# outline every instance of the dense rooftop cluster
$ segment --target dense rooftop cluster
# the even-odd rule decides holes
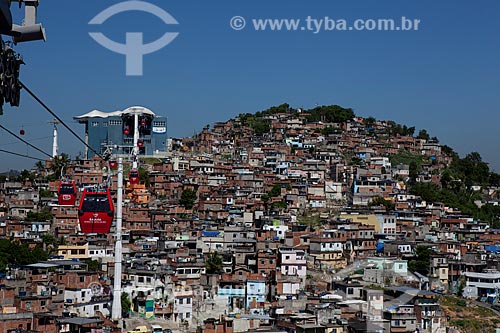
[[[336,106],[319,106],[310,110],[294,109],[285,104],[254,114],[246,114],[207,127],[191,138],[173,139],[169,159],[141,161],[141,185],[127,185],[123,210],[124,260],[122,307],[127,323],[154,322],[166,328],[210,332],[338,332],[474,332],[480,319],[482,327],[494,329],[495,306],[475,317],[474,306],[496,304],[500,287],[498,211],[498,177],[476,152],[461,158],[425,131],[387,121],[358,117],[351,110]],[[113,235],[83,234],[79,232],[77,207],[58,205],[56,195],[61,161],[45,163],[16,179],[4,177],[0,184],[0,319],[0,331],[19,330],[53,332],[88,331],[103,328],[120,331],[109,319],[114,261]],[[104,163],[98,159],[67,162],[66,171],[80,188],[102,183]],[[456,314],[469,304],[466,320]],[[111,187],[116,192],[116,176]]]

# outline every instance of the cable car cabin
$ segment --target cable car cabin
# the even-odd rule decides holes
[[[103,192],[92,192],[85,189],[81,199],[78,213],[80,226],[83,233],[91,233],[106,234],[110,232],[110,230],[114,215],[114,208],[109,189]]]
[[[129,173],[129,182],[131,185],[134,184],[139,184],[140,180],[139,175],[139,173],[137,169],[131,169]]]
[[[112,161],[111,162],[110,160],[109,165],[112,170],[116,170],[118,166],[118,163],[114,160]]]
[[[59,184],[58,191],[58,204],[61,205],[68,205],[72,206],[75,205],[77,193],[77,189],[75,183],[73,182],[62,182]]]

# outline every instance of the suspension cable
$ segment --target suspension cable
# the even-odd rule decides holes
[[[52,136],[47,136],[45,137],[41,137],[37,138],[29,139],[29,142],[39,141],[42,140],[52,138]],[[14,144],[15,144],[19,143],[16,141],[14,142],[4,143],[0,144],[0,147],[5,146],[10,146]]]
[[[22,82],[18,81],[22,88],[26,90],[26,92],[30,95],[48,112],[58,121],[72,134],[82,143],[94,153],[101,158],[105,160],[105,158],[99,153],[89,145],[79,136],[53,111],[33,92]]]
[[[0,149],[0,152],[9,154],[18,156],[23,157],[40,161],[44,161],[46,160],[34,157],[27,155],[14,152],[2,149]]]
[[[42,153],[50,158],[52,158],[52,155],[51,155],[37,147],[33,145],[8,129],[4,127],[4,126],[0,124],[0,128],[4,130],[24,143],[38,151]]]

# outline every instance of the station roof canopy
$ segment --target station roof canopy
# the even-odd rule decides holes
[[[93,110],[85,114],[79,116],[75,116],[74,119],[82,122],[86,122],[90,118],[107,118],[113,116],[134,115],[134,114],[154,116],[156,115],[149,109],[141,106],[133,106],[121,111],[105,112],[97,110]]]

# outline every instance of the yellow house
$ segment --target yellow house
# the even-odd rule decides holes
[[[375,233],[380,233],[380,223],[376,215],[374,214],[340,214],[340,218],[343,219],[349,219],[356,223],[361,223],[366,225],[370,225],[375,227]]]
[[[88,243],[87,243],[83,245],[62,245],[58,247],[58,256],[63,256],[65,260],[66,259],[88,259],[89,257],[88,247]]]

